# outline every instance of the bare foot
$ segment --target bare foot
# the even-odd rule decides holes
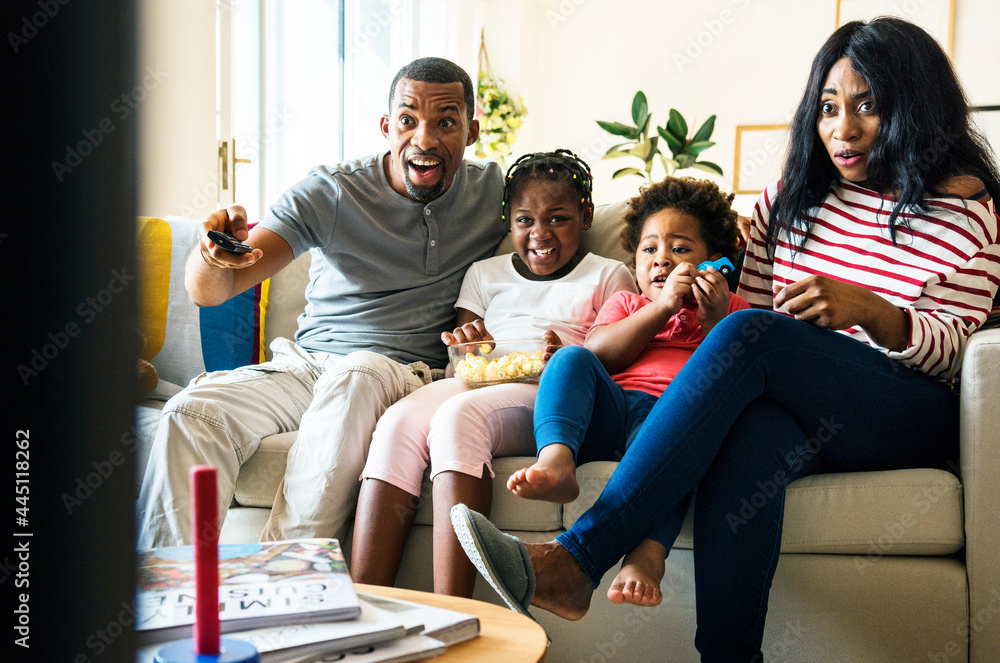
[[[617,604],[627,603],[649,607],[659,605],[662,600],[660,586],[665,570],[666,549],[662,544],[646,538],[624,557],[621,568],[608,591],[607,595],[610,601]]]
[[[551,612],[567,620],[579,620],[587,613],[593,593],[593,586],[589,578],[569,551],[554,540],[543,544],[526,544],[535,571],[536,585],[532,605]]]
[[[575,475],[576,465],[571,449],[563,444],[550,444],[539,452],[538,461],[529,467],[518,470],[508,479],[507,486],[515,495],[528,499],[542,500],[559,503],[569,503],[577,498],[580,491]]]

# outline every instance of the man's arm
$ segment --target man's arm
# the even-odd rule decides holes
[[[257,226],[247,234],[245,212],[239,205],[213,213],[203,225],[199,237],[199,242],[191,253],[186,264],[185,285],[191,299],[198,306],[216,306],[275,274],[291,262],[294,256],[290,244],[272,231]],[[218,230],[230,234],[253,247],[254,252],[246,254],[235,254],[227,252],[206,238],[208,230]]]

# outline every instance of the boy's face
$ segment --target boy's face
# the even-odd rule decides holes
[[[641,292],[649,299],[656,301],[670,273],[682,262],[689,262],[696,265],[707,260],[716,260],[721,254],[709,255],[709,249],[703,239],[699,222],[695,217],[675,209],[665,208],[651,215],[644,223],[636,253],[636,275]]]

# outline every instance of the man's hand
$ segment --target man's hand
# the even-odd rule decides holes
[[[543,360],[548,361],[555,352],[564,345],[558,335],[553,330],[547,330],[543,336],[543,339],[546,344],[543,355]]]
[[[696,278],[696,284],[693,290],[694,298],[698,305],[697,317],[705,333],[709,332],[728,312],[730,292],[726,278],[714,268],[709,268]]]
[[[483,319],[478,319],[455,328],[452,332],[442,332],[441,339],[445,345],[453,345],[473,342],[488,341],[493,340],[493,338],[486,329]]]
[[[222,269],[241,269],[253,264],[264,256],[260,249],[254,249],[251,253],[239,254],[226,251],[207,238],[207,232],[213,230],[226,233],[241,241],[245,241],[248,237],[246,213],[244,208],[238,205],[234,205],[226,209],[220,210],[210,215],[202,225],[199,237],[199,251],[204,261],[210,266]]]

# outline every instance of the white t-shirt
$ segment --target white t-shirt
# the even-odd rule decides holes
[[[556,280],[534,281],[522,277],[513,266],[513,253],[474,262],[465,276],[456,306],[481,316],[489,333],[496,339],[541,338],[547,330],[555,331],[564,345],[581,345],[603,304],[617,291],[639,292],[629,270],[623,263],[590,253],[568,274]]]

